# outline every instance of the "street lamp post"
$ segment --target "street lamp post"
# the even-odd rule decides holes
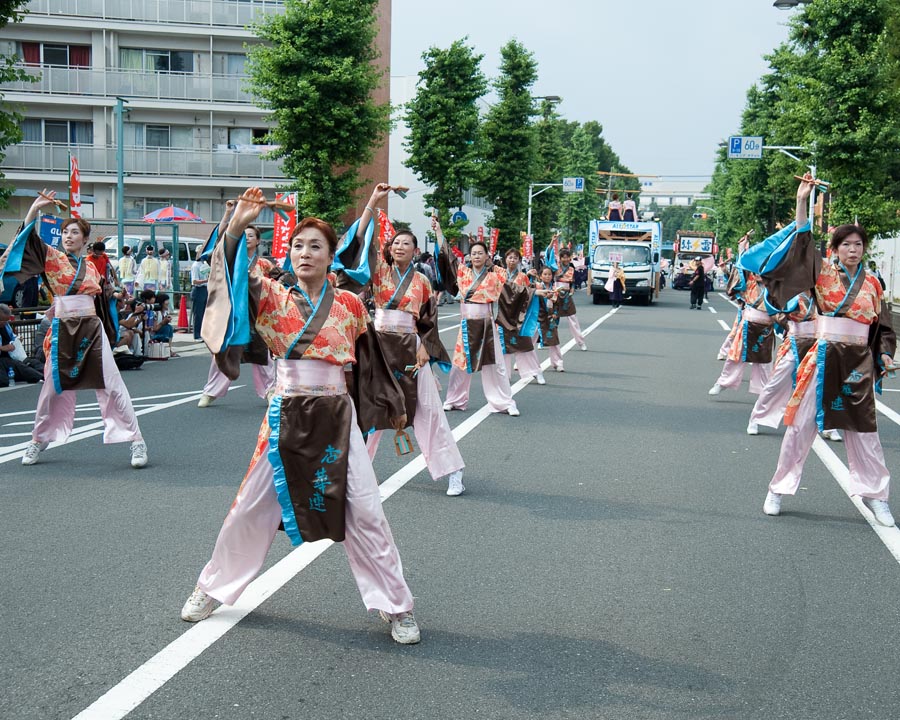
[[[552,187],[562,187],[564,183],[534,183],[529,184],[528,197],[527,232],[527,235],[531,236],[532,222],[532,204],[533,198],[539,195]],[[543,188],[535,193],[534,188],[538,187]]]
[[[116,152],[117,164],[117,240],[118,256],[121,257],[124,240],[124,140],[124,118],[125,110],[124,105],[129,101],[121,97],[116,97],[115,115],[116,119],[116,134],[117,148]]]

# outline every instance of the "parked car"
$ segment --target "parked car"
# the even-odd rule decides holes
[[[178,241],[178,269],[181,274],[188,273],[194,260],[197,247],[206,243],[206,238],[179,236]],[[130,246],[136,262],[140,263],[146,256],[146,248],[150,245],[151,239],[150,235],[123,235],[123,243]],[[106,244],[106,251],[113,263],[114,268],[118,266],[118,235],[109,235],[100,239]],[[172,241],[170,237],[157,237],[155,241],[157,252],[164,248],[172,251]]]

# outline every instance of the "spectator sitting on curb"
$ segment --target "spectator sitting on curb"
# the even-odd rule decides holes
[[[0,388],[8,387],[10,380],[10,370],[12,370],[12,376],[16,382],[36,383],[43,380],[43,375],[33,368],[20,361],[14,359],[9,355],[15,348],[13,331],[10,322],[12,318],[12,313],[8,305],[0,303]]]

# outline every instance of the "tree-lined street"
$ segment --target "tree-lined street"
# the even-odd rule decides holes
[[[341,549],[333,546],[281,586],[264,574],[265,600],[201,655],[166,667],[174,676],[128,715],[132,718],[486,717],[490,718],[887,717],[896,698],[897,670],[892,651],[900,577],[898,529],[874,531],[818,456],[844,458],[842,446],[818,442],[806,468],[801,491],[778,519],[762,515],[761,507],[780,444],[781,430],[749,438],[744,432],[753,397],[744,391],[710,398],[705,393],[721,366],[714,358],[735,309],[719,295],[711,295],[710,311],[686,312],[686,294],[666,290],[656,308],[579,305],[590,351],[567,350],[565,374],[548,372],[548,385],[518,387],[519,418],[480,414],[477,383],[470,411],[450,413],[467,466],[465,495],[451,499],[421,471],[387,498],[385,508],[402,554],[423,634],[420,646],[399,647],[378,619],[365,616]],[[150,444],[151,466],[131,470],[124,446],[103,446],[95,435],[43,453],[39,465],[25,469],[5,450],[2,504],[5,629],[2,644],[5,697],[0,716],[19,719],[72,718],[117,686],[125,699],[137,698],[155,685],[139,672],[136,682],[122,680],[180,637],[188,658],[217,618],[189,627],[177,615],[209,551],[249,459],[264,406],[242,379],[228,397],[202,411],[195,406],[209,363],[201,353],[125,374]],[[4,391],[0,435],[30,429],[7,424],[31,420],[36,387]],[[879,418],[888,466],[900,460],[896,421],[900,398],[889,383]],[[374,464],[380,481],[396,489],[409,462],[383,447]],[[454,335],[459,311],[450,305],[441,323],[445,343]],[[291,553],[288,541],[278,534],[267,567]],[[160,408],[164,395],[180,393],[191,401]],[[93,717],[121,717],[99,704]]]

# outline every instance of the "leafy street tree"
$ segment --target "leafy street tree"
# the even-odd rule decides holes
[[[501,49],[501,73],[494,83],[499,100],[490,110],[483,124],[483,143],[482,165],[476,187],[480,195],[495,205],[491,226],[500,230],[498,247],[505,248],[519,245],[519,232],[526,228],[527,188],[532,181],[535,168],[536,144],[535,131],[530,119],[535,111],[530,91],[537,77],[537,65],[532,54],[516,40],[512,40]]]
[[[541,109],[541,119],[536,123],[537,143],[537,161],[532,180],[537,183],[560,183],[563,179],[566,156],[562,140],[562,122],[554,111],[553,105],[550,101],[544,100]],[[532,233],[536,243],[540,247],[549,243],[552,235],[552,229],[558,227],[561,202],[563,195],[560,187],[549,187],[532,200]]]
[[[371,94],[382,81],[381,72],[373,62],[378,58],[374,43],[377,32],[375,12],[378,0],[285,0],[285,13],[266,15],[255,27],[255,32],[265,42],[252,48],[249,53],[250,87],[263,106],[271,111],[273,124],[268,140],[280,147],[272,156],[282,158],[285,175],[294,179],[288,188],[297,191],[300,214],[315,215],[336,224],[352,201],[352,193],[364,183],[358,176],[360,168],[372,158],[375,148],[384,141],[389,125],[389,106],[375,104]]]
[[[11,106],[3,100],[4,96],[0,92],[0,163],[5,157],[5,149],[10,145],[21,142],[23,135],[21,127],[23,117],[17,108]],[[16,81],[34,81],[38,78],[29,75],[20,67],[15,66],[19,58],[14,55],[0,55],[0,83],[6,83]],[[15,23],[21,22],[24,15],[23,10],[29,0],[0,0],[0,29],[5,28],[10,22]],[[0,204],[5,206],[8,199],[12,194],[13,188],[4,185],[0,187]],[[0,181],[5,177],[0,171]]]
[[[764,136],[767,144],[804,145],[813,151],[803,159],[817,165],[819,175],[832,182],[834,191],[828,221],[833,225],[859,220],[872,234],[890,233],[900,228],[896,207],[900,196],[900,70],[900,52],[896,50],[895,32],[900,26],[900,3],[896,0],[815,0],[793,18],[790,39],[766,58],[771,69],[749,93],[740,133]],[[720,223],[733,241],[750,227],[772,230],[776,222],[790,220],[795,183],[790,176],[804,172],[805,166],[773,152],[761,161],[725,160],[721,154],[710,188],[720,210]]]
[[[405,119],[409,129],[409,138],[405,146],[409,153],[407,164],[417,175],[420,180],[434,189],[424,196],[426,202],[438,210],[441,222],[451,238],[449,216],[451,208],[462,208],[464,192],[475,183],[478,159],[480,120],[477,102],[487,91],[487,81],[480,68],[483,55],[478,54],[462,40],[457,40],[446,50],[433,47],[421,55],[426,67],[420,72],[416,97],[407,105]]]
[[[596,171],[596,156],[592,144],[592,140],[584,126],[580,126],[573,133],[571,146],[566,158],[565,175],[572,177],[584,177],[584,193],[568,193],[563,196],[560,220],[560,226],[563,231],[563,240],[572,244],[587,243],[590,221],[600,217],[600,197],[597,193],[599,181]]]

